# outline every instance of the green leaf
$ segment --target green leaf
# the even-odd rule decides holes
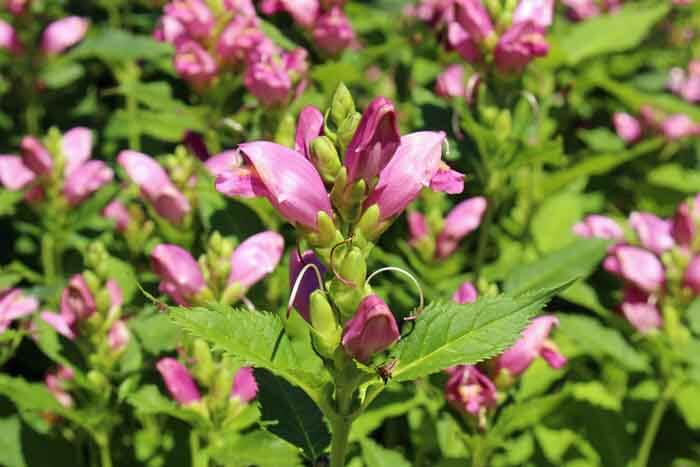
[[[700,336],[700,299],[696,298],[688,307],[686,314],[689,326],[692,332],[699,336]]]
[[[561,465],[562,460],[566,452],[576,440],[578,436],[574,431],[567,429],[553,429],[540,425],[535,428],[535,435],[547,459],[555,465]]]
[[[690,384],[683,387],[677,392],[674,399],[678,410],[689,427],[694,430],[700,429],[700,404],[697,403],[700,401],[700,385],[696,384]]]
[[[669,3],[660,3],[651,7],[634,4],[627,4],[614,14],[598,16],[579,23],[565,30],[559,44],[566,57],[566,62],[570,65],[574,65],[588,58],[627,50],[638,46],[647,35],[653,26],[666,15],[669,9]]]
[[[504,439],[513,432],[535,425],[552,412],[563,402],[566,396],[565,392],[559,392],[559,393],[529,400],[519,403],[507,405],[502,411],[489,435],[494,440]]]
[[[407,389],[410,385],[402,386],[389,386],[374,400],[370,406],[359,415],[352,425],[350,436],[350,441],[357,441],[365,437],[369,436],[371,432],[379,428],[386,419],[391,418],[398,417],[421,405],[423,400],[418,394],[414,394]]]
[[[128,263],[120,259],[111,256],[107,261],[110,278],[114,279],[121,289],[123,296],[124,303],[129,303],[133,297],[137,289],[136,274],[132,266]]]
[[[610,129],[603,127],[586,130],[581,129],[577,133],[578,137],[592,150],[596,152],[607,152],[624,150],[625,146],[624,142],[613,132]]]
[[[275,314],[240,309],[236,310],[226,307],[218,307],[211,309],[197,308],[173,308],[168,312],[175,323],[193,335],[206,340],[216,347],[224,350],[237,358],[244,360],[252,366],[266,368],[289,382],[302,388],[318,405],[321,401],[321,390],[330,379],[328,372],[323,368],[321,359],[313,352],[308,334],[304,339],[290,337],[284,330],[284,322]]]
[[[615,411],[621,410],[621,402],[619,398],[615,397],[607,387],[598,381],[590,381],[588,382],[573,383],[568,386],[573,397],[578,400],[590,403],[604,409]]]
[[[138,412],[145,415],[150,415],[165,414],[182,420],[196,426],[205,427],[209,426],[211,422],[193,408],[186,408],[163,396],[155,385],[147,385],[132,394],[128,396],[127,400],[135,409]]]
[[[212,450],[211,455],[218,463],[230,467],[246,467],[253,465],[260,467],[277,467],[282,466],[299,467],[303,465],[300,458],[298,449],[280,438],[263,430],[252,432],[237,436],[231,440],[227,439],[223,445]]]
[[[536,246],[540,252],[548,252],[562,248],[575,239],[572,229],[573,225],[583,217],[583,206],[584,200],[581,194],[573,193],[563,193],[556,196],[552,196],[545,200],[533,216],[530,229]]]
[[[516,296],[527,291],[550,287],[563,281],[587,277],[598,265],[605,255],[609,244],[607,240],[595,239],[579,239],[563,248],[547,254],[532,263],[523,264],[512,271],[505,281],[503,290],[510,295]]]
[[[67,412],[56,400],[53,395],[49,392],[45,385],[40,383],[30,383],[19,377],[13,377],[0,373],[0,393],[9,399],[21,410],[44,412],[51,412],[61,414]]]
[[[414,329],[396,345],[393,355],[399,360],[392,377],[392,381],[407,381],[428,375],[457,364],[470,364],[489,358],[503,351],[515,342],[530,318],[542,308],[550,297],[568,284],[560,286],[515,298],[506,295],[480,298],[476,303],[460,305],[452,302],[440,301],[431,304],[416,318]]]
[[[85,71],[83,66],[81,64],[71,61],[61,60],[51,64],[42,70],[41,77],[43,83],[50,89],[56,89],[64,87],[72,83],[81,77],[82,77]]]
[[[149,313],[138,313],[134,318],[129,321],[129,326],[134,332],[141,343],[144,350],[153,355],[157,355],[175,349],[179,341],[182,334],[181,330],[170,320],[166,313],[152,311]]]
[[[616,361],[630,371],[644,372],[650,368],[646,356],[638,351],[627,342],[619,331],[601,324],[597,319],[581,315],[557,314],[560,321],[559,332],[564,334],[573,340],[577,346],[587,354],[595,356],[606,356]]]
[[[694,194],[700,191],[700,170],[687,169],[676,163],[665,164],[655,167],[648,172],[647,179],[651,184],[662,187],[671,189],[688,194]]]
[[[11,215],[15,213],[15,207],[23,198],[23,191],[11,191],[0,188],[0,216]]]
[[[362,452],[366,467],[410,467],[411,465],[401,454],[395,451],[385,448],[381,446],[371,439],[367,438],[361,441]]]
[[[156,60],[172,53],[172,45],[157,41],[149,35],[137,35],[121,29],[102,28],[96,29],[94,34],[92,33],[68,54],[71,59],[96,57],[107,62],[118,63],[139,60]]]
[[[26,467],[25,459],[22,452],[21,431],[21,421],[17,415],[0,418],[0,449],[2,459],[1,464],[5,467]]]
[[[259,386],[258,399],[261,404],[261,412],[263,421],[272,422],[266,429],[294,445],[300,447],[310,459],[318,459],[330,442],[330,434],[321,412],[314,402],[301,390],[291,385],[284,380],[267,371],[258,369],[254,373]]]

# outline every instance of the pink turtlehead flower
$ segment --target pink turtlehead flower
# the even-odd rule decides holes
[[[685,114],[675,114],[666,118],[661,124],[661,130],[666,138],[673,141],[696,135],[700,133],[700,125],[696,124]]]
[[[433,27],[437,28],[455,21],[454,14],[454,6],[455,0],[422,0],[416,5],[409,5],[405,11],[405,15],[415,17],[424,22],[430,23]]]
[[[318,214],[322,211],[332,217],[333,213],[326,189],[320,176],[312,164],[302,155],[286,147],[271,142],[257,141],[239,145],[239,149],[245,160],[246,164],[219,174],[216,180],[216,190],[230,196],[253,197],[266,197],[281,215],[291,222],[312,230],[316,229]]]
[[[174,58],[174,67],[177,73],[186,80],[196,86],[204,87],[215,77],[218,71],[218,67],[213,57],[202,47],[196,42],[190,40],[179,43]]]
[[[316,44],[320,49],[331,55],[337,55],[348,47],[355,40],[355,35],[351,25],[347,17],[343,12],[341,8],[336,6],[323,14],[314,22],[312,34]]]
[[[463,304],[474,303],[478,298],[478,292],[475,287],[471,282],[465,282],[459,286],[459,287],[452,296],[452,300],[459,304]]]
[[[226,27],[219,37],[217,45],[217,51],[221,59],[230,63],[244,63],[252,51],[266,40],[266,36],[259,28],[259,22],[257,16],[236,16]]]
[[[179,223],[191,211],[191,207],[187,199],[173,184],[165,170],[152,158],[136,151],[124,150],[119,153],[117,161],[125,170],[134,183],[140,188],[142,194],[153,206],[158,214],[172,222]]]
[[[363,178],[369,186],[372,182],[387,165],[399,146],[401,138],[398,127],[396,111],[394,105],[390,100],[383,97],[377,97],[369,105],[363,114],[355,133],[347,148],[344,162],[348,176],[348,182],[352,183]]]
[[[438,169],[430,182],[429,188],[433,191],[437,192],[441,192],[449,194],[459,194],[463,192],[464,188],[464,175],[460,172],[451,169],[448,165],[443,162],[439,162]]]
[[[454,49],[462,58],[469,62],[474,63],[480,59],[481,55],[479,47],[470,34],[457,22],[452,22],[448,24],[447,35],[447,42],[450,48]]]
[[[27,167],[19,156],[13,155],[0,155],[0,184],[6,189],[12,191],[16,191],[24,188],[35,180],[36,176],[34,172]]]
[[[512,24],[529,22],[533,24],[543,32],[552,24],[554,11],[554,0],[520,0],[520,1],[513,14]]]
[[[243,367],[238,370],[234,377],[231,393],[231,398],[238,398],[242,403],[247,403],[255,399],[258,390],[258,386],[253,373],[253,369],[248,367]]]
[[[102,210],[102,215],[107,218],[115,221],[116,227],[118,231],[123,232],[127,229],[130,222],[131,221],[129,212],[124,204],[117,200],[113,200]]]
[[[469,34],[475,41],[479,42],[483,41],[495,32],[491,19],[488,12],[483,4],[481,0],[458,0],[455,2],[456,12],[456,20]]]
[[[346,352],[351,356],[361,362],[367,362],[371,356],[388,348],[394,343],[399,340],[400,336],[396,320],[386,303],[376,295],[372,294],[367,296],[361,301],[355,314],[344,326],[342,340],[342,344]]]
[[[320,287],[317,277],[313,270],[308,269],[304,274],[299,286],[293,302],[294,307],[298,312],[306,321],[310,321],[310,306],[309,302],[311,294]],[[290,290],[293,288],[303,267],[309,264],[314,264],[319,269],[322,278],[326,272],[326,268],[316,256],[312,250],[308,250],[299,255],[299,250],[295,249],[290,253],[289,268],[289,282]]]
[[[443,229],[437,237],[436,250],[436,257],[441,258],[445,258],[454,252],[457,248],[461,240],[468,234],[477,229],[487,208],[487,200],[483,197],[474,197],[463,201],[450,211],[445,220]]]
[[[64,182],[63,193],[71,206],[74,206],[80,203],[104,185],[112,181],[113,177],[113,171],[107,164],[102,161],[96,160],[91,160],[82,165],[70,173]]]
[[[657,254],[659,254],[673,247],[675,243],[671,232],[672,228],[671,222],[649,213],[633,212],[630,216],[630,225],[635,231],[642,245],[645,248]]]
[[[284,249],[284,240],[282,236],[276,232],[270,231],[266,231],[252,236],[247,239],[239,245],[234,251],[231,257],[231,271],[228,280],[228,284],[239,283],[246,289],[248,289],[274,270],[279,263]]]
[[[231,170],[241,165],[242,163],[242,158],[237,150],[227,150],[210,157],[204,164],[206,169],[215,177],[221,173],[225,173],[227,170]]]
[[[4,49],[14,54],[20,54],[23,49],[22,45],[13,26],[3,20],[0,20],[0,49]]]
[[[215,18],[204,0],[175,0],[164,6],[164,13],[180,22],[189,36],[198,39],[205,39],[209,36],[211,31],[215,24]]]
[[[172,358],[163,358],[158,361],[156,367],[164,381],[170,395],[180,404],[187,405],[199,401],[201,398],[199,391],[194,381],[186,367],[176,360]]]
[[[20,145],[22,160],[23,164],[38,175],[44,175],[50,173],[53,167],[53,161],[50,153],[37,138],[30,136],[26,136],[22,138]]]
[[[700,256],[694,256],[689,263],[684,274],[683,281],[683,285],[690,288],[695,295],[700,295]]]
[[[623,302],[620,307],[620,310],[624,316],[635,329],[644,334],[659,328],[662,326],[662,321],[661,314],[655,303],[647,293],[631,286],[625,287]]]
[[[464,67],[458,64],[452,64],[445,68],[445,69],[437,78],[435,89],[435,93],[441,97],[447,98],[466,97],[466,91]]]
[[[645,292],[652,293],[661,289],[665,281],[665,272],[662,264],[656,255],[647,250],[638,247],[621,245],[614,248],[611,256],[606,259],[603,264],[605,269],[614,274],[618,275],[622,278]]]
[[[307,159],[312,160],[310,146],[313,139],[321,135],[323,131],[324,121],[324,117],[320,110],[313,106],[307,106],[303,108],[298,117],[295,135],[295,151],[304,155]]]
[[[523,331],[522,336],[513,346],[497,358],[496,365],[498,369],[505,369],[513,376],[518,376],[526,370],[539,355],[553,368],[558,369],[564,366],[567,360],[558,350],[557,346],[549,338],[552,328],[560,323],[553,315],[545,315],[534,319],[530,325]]]
[[[111,326],[107,339],[108,345],[112,352],[119,353],[125,349],[130,340],[130,333],[126,324],[123,320],[118,320]]]
[[[685,247],[689,247],[696,233],[696,224],[700,218],[700,195],[698,195],[690,201],[680,203],[672,220],[672,233],[673,237],[678,244]]]
[[[71,325],[80,320],[86,319],[92,315],[96,310],[96,305],[94,297],[85,280],[81,274],[76,274],[70,280],[67,287],[63,291],[61,298],[61,315],[65,317],[67,321]]]
[[[445,387],[445,395],[446,399],[455,409],[473,416],[478,416],[481,412],[497,406],[497,399],[496,388],[493,382],[473,365],[459,365],[449,370],[450,376]]]
[[[46,54],[59,54],[81,41],[85,35],[89,26],[89,22],[87,19],[75,16],[70,16],[50,23],[43,32],[41,45],[42,51]]]
[[[154,39],[161,42],[166,42],[177,46],[181,41],[186,40],[188,36],[186,28],[179,20],[171,16],[165,15],[160,18],[157,26],[153,34]]]
[[[669,72],[668,78],[666,84],[667,89],[671,91],[676,94],[680,94],[685,83],[687,78],[685,70],[681,68],[677,67],[673,67]]]
[[[15,16],[19,16],[23,14],[26,10],[29,5],[30,0],[7,0],[5,5],[7,9],[11,14]]]
[[[261,9],[264,14],[271,15],[281,11],[284,11],[290,14],[296,23],[303,27],[308,28],[312,27],[319,15],[320,7],[318,0],[263,0],[261,4]]]
[[[223,5],[226,10],[232,12],[237,16],[256,16],[256,11],[254,6],[252,0],[223,0]]]
[[[591,237],[621,241],[624,240],[624,232],[617,222],[608,217],[594,214],[586,217],[580,222],[574,225],[572,230],[576,235],[587,238],[591,238]]]
[[[83,127],[74,127],[63,134],[61,141],[61,151],[65,159],[64,175],[68,176],[84,164],[90,159],[93,145],[92,133],[90,129]]]
[[[248,65],[244,78],[244,83],[249,92],[259,99],[264,106],[271,107],[279,106],[287,102],[292,90],[293,84],[288,72],[284,65],[283,61],[277,56],[266,56],[260,61],[256,61]]]
[[[685,100],[691,103],[700,103],[700,75],[696,74],[691,74],[687,79],[680,90],[679,95]]]
[[[37,299],[33,297],[25,295],[20,289],[8,289],[0,292],[0,336],[10,326],[12,322],[18,319],[29,315],[33,313],[38,309],[39,303]]]
[[[524,23],[515,23],[501,36],[494,51],[494,60],[498,69],[503,72],[516,72],[520,71],[531,61],[535,58],[544,56],[548,53],[549,47],[540,29],[532,23],[528,22]]]
[[[48,390],[63,407],[70,408],[74,406],[74,401],[71,395],[67,391],[70,386],[70,381],[74,379],[74,372],[71,368],[64,366],[60,366],[55,371],[47,373],[45,377],[45,384]]]
[[[642,127],[640,121],[629,114],[624,112],[617,112],[613,114],[613,125],[618,136],[626,143],[633,143],[639,140],[642,135]]]
[[[421,213],[416,211],[412,211],[407,216],[407,220],[410,237],[409,244],[415,246],[430,233],[430,230],[425,216]]]
[[[189,306],[191,298],[202,290],[205,286],[204,278],[197,262],[190,253],[177,245],[167,244],[160,244],[154,248],[150,255],[152,268],[160,279],[159,290],[173,298],[178,305]]]

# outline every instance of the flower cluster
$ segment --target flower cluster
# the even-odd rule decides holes
[[[178,74],[197,89],[205,89],[213,83],[218,76],[227,71],[243,74],[245,87],[265,106],[272,107],[286,104],[294,94],[302,91],[305,85],[305,75],[308,68],[306,50],[299,48],[289,51],[282,50],[262,30],[254,6],[250,0],[224,0],[216,10],[203,0],[174,0],[164,6],[164,13],[154,34],[155,38],[175,45],[174,66]]]
[[[261,4],[261,11],[269,16],[281,11],[289,13],[297,24],[304,29],[313,40],[314,44],[323,52],[332,56],[337,55],[350,46],[355,42],[355,35],[349,21],[342,8],[346,0],[329,0],[325,1],[313,0],[302,1],[286,0],[263,0]]]
[[[52,56],[60,54],[80,42],[85,35],[89,27],[89,22],[87,19],[75,16],[70,16],[55,21],[49,24],[43,31],[40,44],[40,51],[46,56]],[[14,54],[21,54],[25,48],[21,42],[15,29],[10,23],[0,19],[0,49],[4,49]],[[13,14],[18,15],[23,13],[25,5],[20,2],[9,2],[7,7]]]
[[[21,289],[14,288],[0,291],[0,334],[6,331],[14,321],[32,314],[38,309],[39,303],[37,299],[31,296],[27,296]]]
[[[700,196],[680,204],[672,218],[666,219],[644,212],[633,212],[628,219],[635,238],[627,239],[623,228],[615,221],[604,216],[594,215],[588,216],[574,227],[574,232],[579,236],[603,238],[614,241],[603,264],[605,270],[623,280],[624,288],[620,311],[633,327],[642,333],[648,333],[662,327],[666,308],[678,304],[686,303],[700,293],[700,258],[697,254],[699,246],[696,233],[700,214]]]
[[[688,64],[687,71],[679,67],[675,67],[670,70],[666,86],[670,91],[687,101],[695,104],[700,103],[700,60],[693,60]]]
[[[648,105],[645,105],[640,108],[640,116],[636,117],[624,112],[616,112],[613,116],[613,125],[618,136],[628,144],[634,143],[640,140],[644,135],[659,134],[663,135],[668,140],[672,141],[694,136],[700,135],[700,123],[695,123],[690,117],[685,114],[679,113],[669,115]]]

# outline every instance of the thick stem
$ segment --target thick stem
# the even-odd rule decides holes
[[[100,463],[101,467],[112,467],[112,463],[110,447],[109,435],[104,433],[99,433],[95,438],[96,444],[98,445],[100,458]]]
[[[42,265],[44,272],[44,279],[46,284],[53,284],[56,280],[57,275],[56,266],[56,247],[54,239],[50,234],[43,234],[41,241],[41,255]]]
[[[494,199],[490,198],[488,201],[487,210],[479,230],[479,234],[475,262],[475,277],[477,281],[480,276],[486,252],[490,230],[496,208]]]
[[[651,451],[655,441],[663,417],[679,385],[671,381],[659,399],[655,404],[647,423],[637,457],[637,461],[635,467],[647,467]]]
[[[191,455],[191,463],[192,467],[208,467],[209,463],[209,459],[207,453],[201,449],[200,438],[199,433],[195,430],[191,430],[189,439]]]
[[[348,444],[350,431],[352,424],[352,420],[342,415],[339,415],[331,421],[332,434],[332,438],[330,460],[330,467],[344,467]]]
[[[472,467],[487,467],[487,452],[485,448],[485,440],[480,436],[474,436],[472,444],[472,451],[471,455],[472,461]]]

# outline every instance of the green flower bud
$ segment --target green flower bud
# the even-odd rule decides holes
[[[510,112],[506,108],[499,113],[494,122],[494,130],[497,135],[503,140],[507,139],[510,135],[512,130],[512,120]]]
[[[357,229],[360,230],[367,239],[372,239],[379,226],[380,216],[380,210],[378,204],[374,204],[365,210],[357,224]]]
[[[334,222],[326,212],[320,211],[317,217],[317,226],[319,242],[320,245],[331,245],[334,241],[336,237],[336,228]]]
[[[88,286],[88,287],[93,294],[100,290],[102,287],[102,282],[97,275],[93,272],[89,270],[85,270],[82,275]]]
[[[367,186],[365,180],[360,180],[355,183],[347,194],[345,202],[341,209],[344,220],[351,223],[356,221],[362,213],[362,206],[366,196]]]
[[[338,270],[343,278],[352,282],[356,288],[363,288],[366,277],[366,268],[367,268],[365,256],[360,249],[356,247],[352,247],[343,259]]]
[[[285,113],[278,126],[275,132],[274,139],[275,142],[284,146],[289,147],[294,147],[295,129],[295,120],[291,113]]]
[[[347,170],[345,167],[341,167],[341,169],[337,172],[333,187],[331,191],[330,196],[332,202],[335,207],[343,205],[343,199],[346,187],[347,187]]]
[[[221,297],[220,302],[227,305],[231,305],[237,302],[242,298],[245,293],[245,289],[241,284],[237,282],[233,282],[227,286],[223,293]]]
[[[340,159],[336,148],[333,142],[327,136],[320,136],[313,139],[311,143],[311,155],[314,163],[324,181],[329,182],[334,181],[341,167]]]
[[[87,375],[87,379],[96,393],[102,393],[106,392],[109,388],[109,383],[107,379],[104,374],[96,370],[90,370]]]
[[[223,402],[228,401],[230,395],[235,372],[225,366],[221,366],[215,375],[211,385],[210,394],[215,402]]]
[[[355,112],[354,114],[348,116],[338,127],[336,140],[342,151],[344,153],[348,145],[354,136],[355,133],[362,117],[360,113]]]
[[[341,82],[337,87],[331,99],[331,102],[329,114],[331,121],[338,129],[348,116],[355,113],[355,106],[353,98],[346,86]]]
[[[310,297],[310,313],[311,323],[314,330],[313,338],[317,349],[321,355],[327,358],[331,357],[340,343],[341,333],[341,329],[338,323],[336,315],[325,295],[321,290],[315,290]]]
[[[201,382],[209,382],[211,379],[215,370],[215,367],[212,355],[208,345],[203,339],[196,339],[193,343],[193,355],[196,361],[196,365],[193,366],[196,378]]]
[[[101,313],[106,313],[111,307],[111,297],[109,291],[106,289],[101,289],[96,295],[95,299],[96,305],[96,309]]]

